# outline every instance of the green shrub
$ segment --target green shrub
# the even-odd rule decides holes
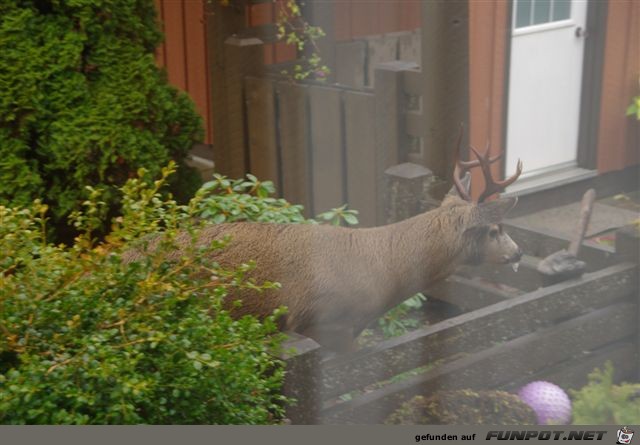
[[[273,288],[275,283],[254,283],[244,278],[253,265],[243,264],[236,270],[223,270],[192,245],[181,258],[169,262],[166,255],[176,247],[172,241],[180,228],[196,237],[204,220],[196,217],[205,207],[215,215],[229,210],[214,204],[218,198],[203,188],[188,205],[180,205],[159,193],[171,169],[164,169],[163,178],[150,184],[140,179],[129,180],[123,188],[122,215],[114,219],[113,230],[99,245],[93,239],[96,228],[102,227],[108,206],[101,191],[89,187],[83,209],[72,214],[76,228],[81,234],[70,248],[46,242],[46,205],[37,200],[31,208],[0,207],[0,383],[0,423],[74,424],[173,423],[185,424],[276,423],[281,417],[286,400],[279,394],[283,376],[282,362],[276,358],[283,337],[277,332],[276,319],[280,311],[262,321],[249,316],[234,320],[222,306],[224,295],[238,288]],[[149,233],[162,233],[162,243],[146,260],[124,266],[119,257],[131,241]],[[259,201],[263,198],[236,196],[240,202]],[[215,242],[206,249],[223,249],[225,242]],[[251,218],[261,219],[260,211]]]
[[[153,53],[162,36],[157,29],[153,0],[25,0],[18,2],[0,2],[0,204],[8,206],[27,206],[37,197],[50,206],[50,217],[60,233],[66,233],[67,216],[86,198],[85,184],[104,189],[103,199],[110,209],[118,207],[118,188],[142,166],[156,176],[171,158],[180,165],[179,175],[172,180],[181,197],[191,197],[199,185],[194,172],[181,163],[192,143],[201,138],[201,122],[189,98],[168,85],[164,74],[156,66]]]
[[[411,329],[416,328],[419,324],[419,320],[409,316],[410,311],[421,309],[427,298],[422,293],[418,293],[391,309],[378,319],[378,326],[380,327],[385,338],[390,338],[405,334]]]
[[[232,180],[220,175],[214,175],[214,179],[204,184],[198,193],[197,198],[196,212],[198,216],[216,223],[246,221],[285,223],[311,223],[315,221],[304,218],[303,207],[299,205],[293,205],[285,200],[272,197],[275,192],[275,188],[272,182],[268,181],[261,182],[254,176],[249,173],[245,179]]]
[[[596,369],[590,374],[588,385],[577,391],[571,391],[573,410],[573,424],[601,425],[620,425],[637,424],[640,420],[640,384],[624,383],[616,386],[613,382],[614,371],[611,362],[606,362],[604,370]]]

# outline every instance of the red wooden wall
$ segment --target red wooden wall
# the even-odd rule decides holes
[[[640,2],[617,1],[608,3],[607,30],[602,90],[597,164],[599,173],[620,169],[640,162],[640,123],[632,117],[625,117],[624,113],[633,96],[640,94]]]
[[[205,17],[204,2],[200,0],[155,0],[157,13],[161,28],[165,35],[165,42],[157,49],[156,58],[158,64],[166,69],[170,83],[188,93],[195,103],[197,110],[203,118],[205,130],[205,142],[211,143],[212,139],[211,116],[212,111],[210,98],[205,27]]]
[[[400,31],[411,30],[421,27],[421,0],[375,0],[365,1],[335,0],[335,31],[337,40],[348,40],[370,35],[374,35]]]
[[[349,40],[367,36],[400,31],[412,30],[420,27],[420,0],[377,0],[365,1],[335,0],[335,40]],[[247,26],[257,26],[275,22],[285,0],[275,0],[271,2],[261,3],[250,6],[247,15]],[[294,59],[296,55],[295,47],[282,43],[265,45],[265,60],[267,64],[283,62]]]
[[[475,147],[483,149],[487,140],[491,142],[490,153],[495,156],[503,152],[502,139],[505,123],[505,69],[509,28],[508,6],[507,2],[479,2],[469,1],[469,65],[470,73],[469,80],[470,102],[469,142]],[[482,173],[477,169],[472,169],[472,184],[483,184]],[[492,172],[495,178],[500,178],[502,170],[501,160],[492,165]],[[482,187],[472,187],[473,198],[478,198]]]
[[[598,171],[602,173],[623,168],[640,162],[640,133],[638,123],[631,118],[624,118],[624,112],[632,97],[638,94],[638,76],[640,72],[640,2],[609,2],[607,33],[602,90],[601,113],[598,146]],[[480,145],[487,139],[495,141],[494,150],[500,150],[498,142],[502,133],[503,117],[504,66],[506,53],[505,27],[508,23],[506,1],[490,2],[470,2],[470,15],[471,113],[475,118],[470,127],[472,143]],[[210,92],[205,25],[205,0],[155,0],[158,16],[166,39],[157,51],[158,64],[166,68],[169,80],[174,85],[190,94],[205,124],[207,144],[212,142],[212,106]],[[370,35],[381,34],[418,28],[421,20],[421,0],[335,0],[335,31],[337,40],[348,40]],[[275,22],[283,0],[251,5],[246,14],[248,27]],[[295,48],[280,42],[266,45],[265,54],[267,63],[277,63],[295,58]]]
[[[212,105],[210,99],[210,93],[205,22],[205,0],[155,0],[156,8],[161,29],[165,35],[165,41],[157,50],[156,58],[159,66],[166,68],[169,80],[173,85],[190,94],[193,99],[205,125],[205,142],[212,143]],[[420,0],[377,0],[365,1],[335,0],[335,31],[337,40],[348,40],[366,36],[418,28],[420,24]],[[274,23],[285,0],[276,0],[249,6],[246,15],[246,26],[250,27]],[[280,42],[265,44],[265,63],[270,64],[293,60],[296,56],[295,46]]]
[[[247,26],[250,27],[273,23],[277,20],[280,9],[284,3],[284,0],[276,0],[273,2],[260,3],[249,6],[247,13]],[[295,46],[286,44],[282,42],[270,43],[265,45],[265,63],[270,64],[288,61],[296,58],[296,51]]]

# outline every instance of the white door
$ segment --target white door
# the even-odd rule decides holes
[[[586,0],[514,0],[513,8],[511,52],[510,62],[506,160],[506,171],[507,177],[515,171],[517,160],[522,159],[524,166],[523,177],[576,164],[577,152],[585,29],[587,4]]]

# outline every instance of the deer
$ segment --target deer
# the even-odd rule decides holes
[[[261,317],[270,316],[278,307],[285,306],[288,312],[279,320],[282,331],[292,331],[313,339],[322,346],[339,354],[356,350],[355,340],[368,325],[398,304],[449,276],[461,265],[499,264],[518,263],[523,252],[503,229],[501,221],[517,202],[517,198],[504,198],[486,201],[491,195],[501,192],[518,178],[522,171],[522,162],[518,162],[516,174],[502,181],[494,180],[489,167],[502,156],[489,157],[489,143],[483,154],[470,147],[477,159],[467,162],[459,160],[461,131],[456,151],[453,186],[439,207],[402,221],[373,228],[352,228],[328,225],[240,222],[208,225],[198,234],[197,245],[208,246],[214,240],[230,236],[230,242],[226,247],[211,253],[212,258],[223,267],[234,268],[251,260],[257,265],[248,275],[257,282],[272,281],[280,283],[281,288],[258,292],[244,289],[226,297],[226,304],[235,316],[251,315]],[[485,180],[485,188],[476,202],[469,195],[469,170],[479,166]],[[132,250],[122,255],[125,262],[135,261],[145,255],[144,250]],[[176,242],[187,242],[191,239],[187,234]]]

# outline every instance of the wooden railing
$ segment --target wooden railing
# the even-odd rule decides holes
[[[539,259],[567,245],[569,241],[507,223],[506,229],[527,254],[517,274],[507,267],[464,268],[437,287],[425,291],[431,301],[446,302],[447,311],[438,310],[442,305],[426,305],[435,323],[344,356],[330,358],[313,340],[293,334],[287,346],[297,348],[299,352],[287,358],[287,377],[285,393],[299,400],[290,410],[289,417],[293,423],[380,423],[403,402],[415,395],[427,395],[442,389],[501,389],[513,391],[535,379],[549,380],[565,388],[578,388],[587,383],[587,374],[609,360],[613,362],[616,380],[638,378],[640,345],[637,255],[629,263],[628,240],[618,250],[623,252],[622,256],[612,248],[584,245],[581,258],[589,263],[589,271],[583,277],[543,288],[535,267]]]

